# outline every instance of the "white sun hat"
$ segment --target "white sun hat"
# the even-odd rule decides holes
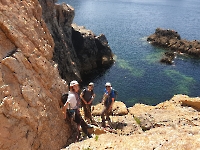
[[[78,85],[79,83],[75,80],[74,80],[70,82],[70,86]]]
[[[104,85],[106,86],[110,86],[111,88],[111,84],[112,83],[108,82]]]
[[[92,86],[94,86],[94,84],[95,83],[91,82],[87,85]]]

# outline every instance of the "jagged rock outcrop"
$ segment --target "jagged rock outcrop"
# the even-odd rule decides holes
[[[58,63],[58,67],[61,77],[67,81],[69,81],[73,79],[80,80],[81,80],[81,76],[79,70],[78,70],[80,67],[80,63],[74,50],[73,45],[71,39],[72,33],[72,29],[71,24],[75,15],[74,10],[71,6],[65,4],[59,5],[54,3],[58,0],[39,0],[40,3],[42,7],[42,12],[43,18],[54,40],[55,45],[54,50],[53,56],[53,60]]]
[[[113,62],[113,54],[108,44],[108,42],[104,34],[97,36],[91,31],[84,28],[86,27],[80,26],[75,25],[77,24],[72,24],[72,39],[73,45],[75,49],[77,55],[79,59],[81,65],[80,72],[82,75],[86,75],[89,73],[93,72],[95,68],[100,68],[98,69],[109,67]]]
[[[54,41],[42,17],[42,8],[37,0],[24,0],[20,1],[16,0],[4,0],[0,2],[0,85],[0,149],[3,150],[18,149],[22,150],[33,149],[43,150],[46,149],[57,150],[70,143],[69,139],[72,133],[69,123],[65,123],[63,119],[63,115],[60,109],[60,99],[62,93],[68,91],[67,83],[60,78],[57,66],[52,60],[54,49]]]
[[[167,30],[159,28],[158,27],[155,31],[155,33],[151,35],[147,38],[147,42],[148,41],[153,45],[169,49],[170,50],[173,52],[181,53],[185,53],[196,57],[200,57],[200,41],[195,40],[193,41],[188,41],[184,39],[181,39],[180,35],[176,32],[177,31],[167,29]],[[165,57],[161,59],[161,62],[164,62],[168,64],[172,64],[173,59],[172,58],[172,57],[165,56]]]
[[[167,64],[172,65],[175,57],[176,57],[176,52],[165,52],[163,57],[161,58],[160,62]]]
[[[91,72],[102,68],[106,68],[112,65],[113,61],[113,56],[112,52],[104,35],[96,36],[92,31],[88,30],[83,27],[75,25],[71,25],[75,14],[74,12],[74,8],[69,5],[63,3],[62,5],[55,4],[55,0],[39,0],[40,3],[43,9],[43,17],[53,37],[55,44],[53,60],[58,63],[58,67],[61,77],[67,81],[74,79],[81,81],[84,76]]]

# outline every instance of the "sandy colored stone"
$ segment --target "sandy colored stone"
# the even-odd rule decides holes
[[[4,0],[0,2],[0,57],[1,61],[0,68],[0,119],[1,120],[0,127],[0,149],[4,150],[13,149],[54,149],[56,150],[61,148],[67,143],[72,131],[70,130],[69,123],[65,123],[60,107],[60,100],[62,93],[68,91],[67,84],[60,77],[56,64],[52,61],[54,46],[54,41],[42,17],[42,9],[38,1],[32,0],[14,1]]]
[[[128,108],[130,112],[126,115],[120,116],[111,116],[111,126],[116,129],[116,132],[103,134],[99,135],[94,135],[92,139],[87,139],[81,142],[71,144],[65,149],[85,149],[89,148],[95,150],[111,149],[114,150],[122,149],[127,150],[148,150],[150,149],[165,150],[169,149],[174,150],[200,149],[199,139],[200,139],[199,133],[200,129],[199,116],[199,111],[190,106],[187,106],[185,103],[183,106],[182,101],[186,100],[190,105],[193,101],[197,102],[199,98],[191,98],[185,95],[176,95],[170,99],[155,106],[150,106],[142,104],[136,104],[132,107]],[[151,123],[151,127],[146,129],[145,131],[142,131],[142,123],[145,123],[145,121],[149,121]],[[116,128],[115,124],[125,125],[121,128]],[[135,117],[141,119],[139,125],[137,121],[136,123]]]
[[[190,106],[198,110],[200,110],[200,98],[199,97],[195,98],[191,98],[186,96],[185,98],[180,100],[182,103],[182,105],[185,105]]]
[[[126,106],[123,102],[117,101],[115,101],[112,108],[113,115],[124,115],[128,114],[128,110]],[[104,107],[103,103],[100,103],[96,105],[93,107],[92,113],[94,116],[99,115],[100,115]]]

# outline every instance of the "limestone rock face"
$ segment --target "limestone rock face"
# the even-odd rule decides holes
[[[69,142],[68,140],[71,133],[69,126],[63,119],[63,115],[60,109],[60,102],[61,94],[68,90],[67,84],[60,78],[57,66],[52,60],[54,47],[54,41],[42,17],[42,8],[37,0],[25,0],[21,1],[17,0],[2,0],[0,4],[0,83],[0,149],[3,150],[18,149],[22,150],[33,149],[53,149],[58,150]]]
[[[110,67],[113,63],[113,54],[108,44],[106,37],[103,35],[96,36],[92,31],[88,30],[83,27],[72,24],[73,19],[75,14],[73,7],[67,4],[60,4],[62,5],[54,4],[56,0],[39,0],[40,3],[43,9],[43,17],[54,40],[55,46],[53,56],[53,60],[58,63],[58,67],[61,77],[67,81],[74,80],[82,81],[83,76],[85,76],[95,70],[103,68]]]
[[[57,150],[74,141],[70,123],[64,121],[60,106],[62,106],[61,99],[62,93],[68,92],[67,82],[73,79],[81,80],[81,75],[89,70],[97,68],[99,59],[106,58],[107,60],[101,61],[103,65],[111,65],[113,61],[111,53],[106,39],[103,35],[90,37],[86,37],[82,51],[83,57],[79,55],[79,50],[74,48],[74,42],[76,42],[76,38],[71,39],[73,30],[71,25],[74,17],[74,9],[70,6],[66,4],[55,4],[56,0],[6,0],[0,1],[0,90],[0,149],[4,150],[13,149],[53,149]],[[81,58],[90,61],[89,67],[81,65],[82,62]],[[63,77],[66,81],[62,80]],[[87,55],[88,53],[93,55]]]
[[[110,66],[113,62],[113,55],[111,50],[108,44],[108,42],[105,36],[106,35],[100,34],[102,35],[97,36],[91,31],[82,26],[77,26],[76,24],[72,24],[72,41],[76,52],[79,59],[81,65],[80,70],[80,71],[82,75],[86,75],[94,70],[94,69],[101,68],[108,66]]]

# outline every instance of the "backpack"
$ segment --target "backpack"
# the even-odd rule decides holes
[[[114,89],[112,89],[114,93],[115,97],[115,101],[117,99],[118,91]]]
[[[70,94],[66,93],[62,95],[61,100],[63,104],[63,106],[66,102],[68,98],[68,95]]]

